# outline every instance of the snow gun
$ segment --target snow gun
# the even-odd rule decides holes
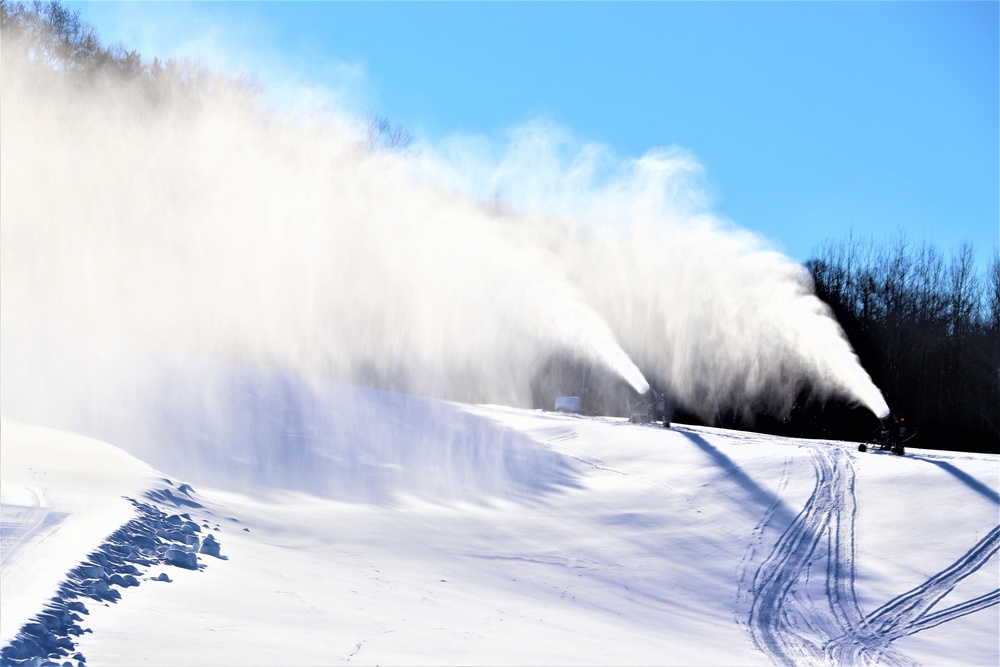
[[[864,452],[870,449],[875,450],[889,451],[900,456],[904,455],[904,445],[912,436],[907,437],[907,426],[905,418],[890,411],[885,417],[880,418],[880,425],[868,441],[859,445],[859,451]]]
[[[650,388],[645,394],[641,395],[637,401],[629,405],[631,414],[629,421],[633,423],[646,424],[662,420],[663,427],[670,428],[671,411],[664,392],[657,393],[654,389]]]

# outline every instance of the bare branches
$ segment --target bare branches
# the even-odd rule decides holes
[[[261,103],[261,87],[253,77],[240,74],[232,75],[216,71],[195,62],[170,60],[165,63],[156,58],[147,62],[138,51],[119,43],[108,46],[102,43],[95,28],[81,19],[79,11],[69,9],[57,1],[12,2],[8,0],[0,0],[0,25],[3,47],[0,53],[5,74],[14,71],[15,65],[26,66],[36,85],[43,85],[47,81],[68,79],[81,89],[96,94],[108,93],[101,83],[126,83],[137,94],[136,99],[154,105],[173,100],[199,101],[213,95],[224,95],[252,106]]]
[[[406,129],[400,124],[394,124],[385,117],[369,113],[366,120],[366,137],[369,148],[374,151],[384,151],[388,152],[405,151],[410,145],[412,138]]]
[[[996,338],[995,343],[1000,347],[1000,247],[995,251],[987,276],[987,307],[989,327]],[[1000,367],[996,370],[1000,375]]]
[[[1000,422],[1000,250],[985,275],[977,274],[975,248],[967,243],[948,256],[932,243],[910,244],[904,233],[884,244],[852,233],[846,240],[827,241],[807,265],[813,276],[817,294],[831,306],[868,370],[894,407],[919,414],[924,423],[936,423],[941,439],[958,427],[971,437],[979,437],[996,448],[997,426]]]

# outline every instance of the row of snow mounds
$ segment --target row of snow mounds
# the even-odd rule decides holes
[[[207,522],[198,523],[189,513],[170,514],[156,504],[127,498],[136,509],[136,517],[120,527],[79,565],[70,571],[42,612],[22,627],[12,642],[0,650],[0,667],[15,666],[33,667],[58,666],[82,667],[87,660],[76,648],[75,638],[91,630],[83,627],[83,616],[89,614],[84,599],[106,604],[118,603],[123,590],[140,585],[144,581],[171,582],[169,575],[162,571],[155,575],[149,571],[158,566],[172,566],[192,570],[206,568],[200,557],[210,556],[227,561],[218,540]],[[147,492],[147,497],[170,505],[197,508],[202,506],[190,497],[190,487],[182,485],[178,493],[165,489]]]

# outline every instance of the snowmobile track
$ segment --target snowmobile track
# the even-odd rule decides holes
[[[997,526],[953,564],[913,589],[896,597],[868,616],[865,620],[872,635],[878,639],[878,645],[868,645],[867,649],[877,649],[881,645],[981,610],[1000,603],[1000,589],[930,614],[931,609],[954,589],[958,583],[978,570],[1000,550],[1000,526]]]
[[[961,581],[982,567],[1000,548],[1000,525],[954,563],[916,588],[894,598],[871,614],[864,615],[856,594],[857,507],[854,469],[849,454],[837,448],[816,447],[811,451],[816,483],[802,510],[780,536],[768,554],[758,562],[763,533],[775,515],[772,507],[757,526],[740,569],[740,597],[747,614],[746,626],[754,644],[777,664],[888,665],[911,665],[915,664],[891,645],[895,640],[1000,603],[1000,589],[933,613],[929,612]],[[810,578],[816,565],[825,561],[825,600],[818,599]]]

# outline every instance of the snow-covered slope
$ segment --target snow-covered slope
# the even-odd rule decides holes
[[[448,403],[347,387],[309,388],[309,396],[285,382],[285,390],[244,402],[219,433],[189,415],[183,460],[198,480],[158,472],[110,444],[6,421],[2,425],[2,647],[51,629],[91,665],[292,664],[867,664],[998,664],[1000,465],[995,457],[911,450],[906,457],[860,452],[850,443],[793,440],[679,425],[670,430],[617,420]],[[234,432],[233,422],[258,443],[238,451],[208,448]],[[94,574],[121,595],[95,595]],[[150,443],[114,443],[134,452]],[[270,450],[267,462],[242,460]],[[74,616],[54,622],[54,607]]]

